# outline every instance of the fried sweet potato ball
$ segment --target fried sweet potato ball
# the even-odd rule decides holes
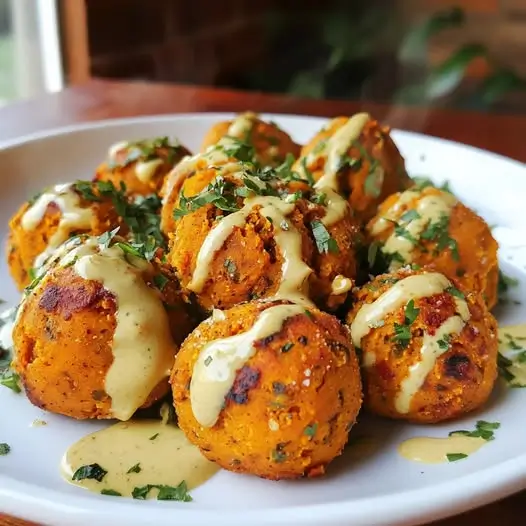
[[[435,270],[457,280],[465,290],[472,290],[483,295],[490,309],[498,302],[498,264],[497,253],[498,245],[485,221],[448,192],[428,186],[424,188],[414,188],[388,198],[380,207],[378,213],[367,225],[367,232],[370,242],[375,244],[389,270],[394,270],[406,264],[413,264]]]
[[[237,306],[227,311],[215,311],[212,318],[202,323],[186,340],[177,356],[171,379],[179,425],[190,441],[199,447],[205,456],[228,470],[276,480],[322,475],[328,463],[341,453],[361,406],[362,396],[358,363],[347,329],[334,317],[313,308],[307,308],[284,301],[256,301]],[[248,350],[252,351],[233,366],[234,360]]]
[[[404,161],[390,135],[388,127],[382,126],[367,114],[358,114],[352,117],[338,117],[332,120],[303,147],[299,158],[293,168],[300,173],[310,173],[318,186],[328,186],[337,191],[347,198],[358,219],[363,223],[367,222],[376,212],[378,205],[388,196],[398,191],[406,189],[413,184],[405,169]]]
[[[334,310],[345,301],[358,271],[356,251],[362,240],[360,229],[346,201],[333,191],[279,194],[273,185],[281,185],[281,179],[259,179],[245,174],[241,176],[231,169],[226,171],[208,170],[197,172],[182,187],[185,201],[177,211],[182,214],[169,238],[168,262],[174,267],[184,289],[195,294],[198,302],[205,310],[229,308],[241,302],[279,294],[299,276],[298,288],[309,288],[304,292],[321,308]],[[162,214],[173,214],[175,209],[165,202]],[[237,163],[238,170],[245,170],[244,165]]]
[[[416,272],[405,268],[395,273],[380,275],[356,292],[354,305],[347,319],[355,346],[361,349],[363,371],[365,406],[374,413],[392,418],[421,423],[434,423],[459,417],[482,406],[492,391],[497,375],[497,322],[488,310],[480,293],[468,291],[457,281],[448,279],[442,274],[423,270]]]
[[[127,234],[127,227],[115,209],[110,193],[102,193],[96,183],[84,182],[59,185],[46,189],[31,201],[23,204],[9,222],[9,234],[6,251],[9,270],[20,291],[31,282],[31,269],[40,267],[53,252],[72,235],[84,233],[99,235],[118,226],[122,235]]]
[[[98,167],[94,179],[96,181],[111,181],[118,189],[124,183],[127,195],[132,197],[141,196],[146,196],[159,193],[163,185],[165,177],[182,158],[192,154],[177,141],[170,141],[167,136],[154,139],[131,142],[120,142],[110,147],[108,159]]]
[[[282,130],[273,122],[266,122],[260,119],[257,114],[250,112],[239,114],[234,120],[220,122],[214,125],[206,134],[202,142],[201,151],[205,152],[209,147],[218,143],[225,137],[232,137],[254,148],[254,160],[262,166],[278,166],[284,162],[288,155],[297,158],[300,152],[300,146],[294,142],[288,134]]]
[[[101,246],[97,238],[77,238],[69,241],[62,257],[54,262],[44,275],[33,282],[20,306],[13,332],[14,352],[13,368],[18,374],[29,399],[33,404],[46,410],[78,419],[100,418],[116,418],[127,421],[139,407],[147,407],[165,395],[169,389],[167,374],[179,345],[195,325],[188,314],[177,283],[170,274],[165,274],[159,265],[131,255],[118,244],[108,247]]]

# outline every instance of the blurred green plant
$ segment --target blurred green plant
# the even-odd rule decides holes
[[[462,45],[441,63],[432,67],[428,64],[428,51],[432,38],[447,30],[462,28],[466,21],[465,13],[460,7],[454,7],[434,14],[423,22],[412,27],[405,27],[402,22],[386,10],[373,7],[362,11],[361,17],[347,12],[337,11],[324,15],[321,24],[321,39],[328,50],[325,60],[318,61],[314,66],[297,72],[291,79],[288,88],[292,94],[316,98],[331,96],[328,79],[335,76],[340,77],[358,61],[371,60],[379,49],[394,49],[396,67],[399,71],[401,80],[392,97],[396,102],[411,103],[438,102],[449,96],[454,99],[464,79],[468,67],[476,59],[483,59],[489,64],[489,74],[470,88],[469,98],[480,107],[489,107],[511,92],[526,91],[526,80],[494,59],[489,50],[484,44],[473,42]]]

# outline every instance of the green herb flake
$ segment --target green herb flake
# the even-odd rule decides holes
[[[315,436],[316,433],[318,428],[318,424],[317,423],[313,423],[315,424],[308,425],[304,430],[303,434],[307,436],[311,439]]]
[[[11,447],[6,443],[0,443],[0,456],[4,456],[10,453],[11,449]]]
[[[234,283],[238,283],[240,278],[236,263],[232,260],[232,259],[228,258],[224,260],[224,265],[223,265],[226,270],[228,276]]]
[[[100,493],[103,495],[112,496],[117,496],[119,497],[123,495],[119,492],[111,489],[102,489]]]
[[[128,468],[127,474],[134,473],[140,473],[142,469],[140,466],[140,463],[137,463],[129,469]]]
[[[475,425],[476,429],[474,431],[460,430],[450,432],[448,436],[456,436],[460,435],[464,436],[477,438],[481,438],[487,441],[491,441],[494,440],[494,431],[500,428],[500,423],[496,422],[489,422],[480,420]]]
[[[289,342],[285,344],[281,347],[281,352],[286,353],[290,351],[294,345],[294,343]]]
[[[93,479],[101,483],[107,473],[107,471],[98,464],[94,463],[95,464],[85,465],[77,469],[73,475],[72,480],[76,481],[80,481],[86,479]]]
[[[412,209],[407,211],[400,217],[400,221],[405,222],[403,223],[408,223],[416,219],[420,219],[421,217],[417,210]]]
[[[448,462],[455,462],[464,459],[468,457],[469,456],[463,453],[448,453],[446,456]]]
[[[145,500],[152,489],[157,489],[158,491],[157,500],[171,500],[176,501],[189,502],[193,500],[191,496],[188,492],[188,488],[186,482],[182,481],[179,485],[175,487],[164,485],[156,485],[150,484],[140,487],[135,487],[132,492],[132,498],[139,500]]]
[[[304,174],[307,180],[307,182],[310,186],[314,186],[315,182],[312,172],[310,170],[307,165],[307,157],[303,157],[300,164],[301,164],[303,171]]]
[[[416,308],[413,299],[411,299],[407,304],[405,308],[405,323],[406,325],[410,325],[415,321],[418,316],[420,309]]]
[[[153,281],[157,289],[162,292],[167,283],[170,281],[167,277],[162,274],[158,274],[153,277]]]
[[[311,227],[318,251],[320,254],[335,253],[339,253],[339,249],[338,245],[336,241],[330,234],[323,223],[319,220],[311,221]]]
[[[159,435],[159,433],[157,433],[153,435],[148,439],[151,440],[152,440],[152,441],[156,439]]]
[[[411,340],[411,331],[409,326],[396,323],[394,323],[394,328],[395,334],[392,339],[394,341],[403,349],[407,347]]]
[[[451,294],[451,295],[460,299],[465,299],[465,295],[458,289],[452,286],[445,288],[445,292]]]
[[[10,369],[7,368],[0,372],[0,385],[1,385],[11,390],[15,393],[20,393],[21,389],[19,379],[19,375]]]
[[[374,159],[370,166],[369,173],[366,178],[364,184],[364,190],[365,194],[376,199],[381,195],[384,178],[384,170],[375,159]]]
[[[437,342],[439,349],[444,350],[444,351],[449,349],[451,340],[452,338],[452,334],[446,334],[442,337],[443,338],[437,341]]]
[[[281,444],[277,444],[276,448],[272,450],[271,454],[271,458],[273,462],[278,463],[283,463],[286,459],[287,461],[287,454],[283,450],[286,444],[280,443]]]
[[[207,368],[213,360],[212,356],[208,356],[204,361],[204,364]]]
[[[94,189],[97,188],[97,184],[90,181],[76,181],[73,186],[74,190],[79,194],[80,194],[81,198],[87,201],[100,202],[101,198],[95,194]]]

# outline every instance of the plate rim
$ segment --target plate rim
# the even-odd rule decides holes
[[[84,495],[67,495],[67,502],[61,503],[64,494],[59,490],[45,488],[0,474],[0,510],[32,520],[68,525],[91,525],[95,519],[106,525],[117,514],[125,513],[126,522],[131,526],[150,524],[169,524],[175,519],[186,524],[205,525],[213,519],[220,526],[236,520],[250,520],[252,526],[301,522],[305,525],[317,525],[321,515],[327,524],[346,524],[353,520],[355,525],[370,524],[394,526],[400,524],[407,526],[425,521],[435,520],[457,514],[526,489],[526,449],[523,455],[454,479],[455,491],[451,488],[451,479],[427,487],[383,495],[317,504],[285,506],[254,510],[239,510],[204,508],[191,510],[188,504],[160,504],[156,509],[151,506],[141,508],[140,504],[130,499],[104,499],[99,506],[97,501]],[[198,112],[159,114],[92,121],[41,130],[0,142],[0,153],[29,144],[74,133],[111,127],[139,125],[145,123],[192,120],[223,120],[233,117],[234,112]],[[402,136],[435,141],[450,147],[461,147],[474,154],[493,157],[497,161],[510,164],[524,170],[526,163],[491,151],[443,138],[394,128],[394,132]],[[293,119],[326,122],[330,117],[293,114],[260,113],[265,118]],[[390,516],[377,516],[379,508],[387,508]],[[411,509],[407,510],[407,502],[411,502]]]

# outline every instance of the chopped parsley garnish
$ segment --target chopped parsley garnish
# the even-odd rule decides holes
[[[452,286],[445,288],[445,292],[451,294],[451,295],[460,299],[465,299],[465,295],[458,289]]]
[[[140,466],[140,463],[137,463],[129,469],[128,468],[127,474],[134,473],[140,473],[142,469]]]
[[[448,436],[465,436],[477,438],[481,438],[487,441],[490,441],[494,440],[494,431],[500,428],[500,423],[496,422],[488,422],[483,420],[479,420],[476,424],[476,428],[474,431],[460,430],[450,432]]]
[[[314,424],[308,425],[304,430],[303,434],[307,436],[312,439],[315,435],[319,424],[315,423]]]
[[[449,453],[445,455],[447,456],[446,457],[448,461],[449,462],[455,462],[464,459],[468,457],[468,455],[463,453]]]
[[[238,160],[242,162],[255,163],[256,151],[252,145],[237,138],[228,136],[229,144],[225,145],[219,146],[224,152],[225,154]]]
[[[123,495],[119,492],[111,489],[102,489],[100,493],[103,495],[112,496],[121,496]]]
[[[1,385],[10,389],[16,393],[20,393],[21,389],[19,383],[19,375],[13,371],[9,369],[4,369],[0,374],[0,385]]]
[[[157,489],[158,491],[157,500],[172,500],[176,501],[189,502],[193,500],[190,494],[189,494],[187,485],[185,481],[182,481],[178,486],[174,487],[166,485],[154,485],[150,484],[140,487],[133,488],[132,496],[134,499],[145,500],[152,489]]]
[[[403,223],[408,223],[416,219],[420,219],[421,217],[417,210],[412,209],[407,211],[400,217],[400,221],[405,222]]]
[[[327,201],[327,197],[325,193],[315,193],[310,197],[310,201],[316,204],[323,206],[325,206]]]
[[[449,349],[451,340],[452,338],[452,334],[445,334],[442,338],[437,341],[438,346],[440,350],[445,350]]]
[[[322,254],[325,253],[339,253],[339,249],[338,245],[336,241],[330,234],[323,223],[319,220],[315,220],[311,222],[311,227],[318,251]]]
[[[226,212],[235,212],[239,210],[236,193],[236,188],[234,184],[226,180],[221,176],[217,176],[215,180],[210,183],[204,190],[195,196],[187,198],[182,189],[180,193],[179,204],[179,208],[174,209],[173,216],[175,219],[179,219],[190,213],[195,211],[209,204],[213,205],[217,208]]]
[[[213,360],[212,356],[208,356],[204,361],[204,365],[208,367]]]
[[[315,182],[314,178],[311,171],[310,170],[307,165],[307,158],[303,157],[301,161],[301,165],[304,173],[307,180],[307,182],[310,186],[314,186]]]
[[[0,443],[0,456],[4,456],[10,453],[11,449],[11,447],[6,443]]]
[[[394,323],[394,328],[395,334],[392,339],[394,341],[403,349],[409,345],[411,338],[411,332],[410,327],[402,324]]]
[[[286,444],[282,443],[278,443],[280,444],[277,444],[276,448],[272,450],[271,455],[271,460],[277,463],[281,463],[283,462],[287,459],[287,455],[283,450],[286,445]]]
[[[509,371],[509,367],[513,366],[513,361],[499,352],[497,358],[498,371],[500,376],[508,383],[511,383],[515,379],[515,375]]]
[[[416,319],[420,311],[420,309],[416,308],[413,299],[411,299],[407,304],[405,308],[405,322],[404,320],[405,325],[411,325]]]
[[[460,257],[456,240],[450,237],[448,232],[450,219],[448,215],[442,214],[438,221],[429,223],[421,234],[420,237],[425,240],[436,242],[436,247],[433,254],[437,255],[447,248],[451,250],[452,257],[455,261],[459,261]]]
[[[159,435],[159,433],[157,433],[153,435],[148,439],[151,440],[152,440],[152,441],[156,439]]]
[[[396,342],[402,349],[406,348],[409,344],[411,339],[411,332],[410,325],[415,321],[418,316],[420,309],[416,308],[413,299],[407,303],[405,308],[404,315],[404,323],[402,324],[394,323],[394,328],[395,334],[392,340]]]
[[[98,464],[94,463],[95,464],[85,465],[77,469],[73,475],[72,480],[80,481],[86,479],[93,479],[101,482],[104,478],[107,473],[108,472]]]
[[[97,241],[101,249],[108,249],[113,239],[116,235],[120,229],[120,227],[118,227],[111,231],[108,231],[99,236],[98,235]]]
[[[230,258],[226,258],[223,265],[230,280],[231,279],[234,283],[238,283],[240,278],[236,263],[231,259]]]
[[[94,188],[97,188],[97,184],[90,181],[82,181],[80,180],[75,182],[73,186],[75,191],[80,194],[80,195],[84,200],[98,202],[102,199],[94,193]]]
[[[281,352],[286,353],[290,351],[294,345],[293,343],[289,342],[285,344],[281,347]]]
[[[153,281],[158,290],[162,292],[167,283],[170,281],[167,277],[162,274],[158,274],[153,277]]]

